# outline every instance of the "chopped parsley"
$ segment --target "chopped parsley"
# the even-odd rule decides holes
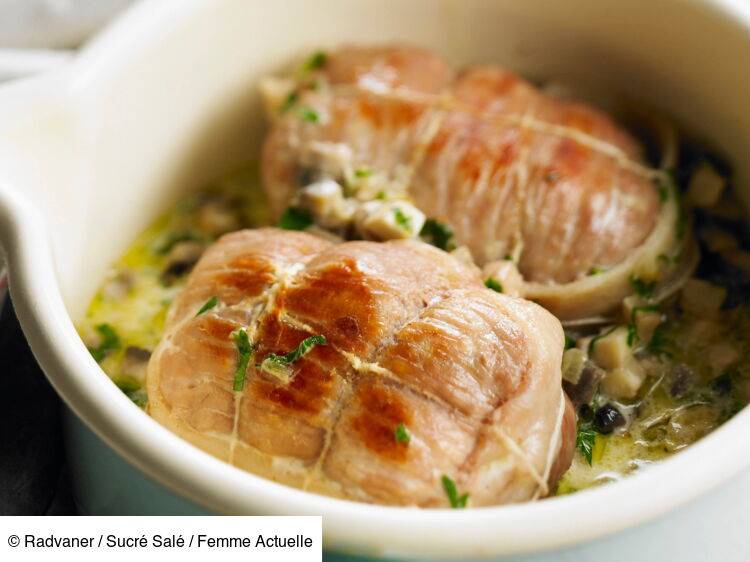
[[[649,353],[659,356],[671,357],[672,353],[670,350],[671,346],[671,342],[667,334],[667,324],[663,321],[655,330],[646,348]]]
[[[283,229],[288,230],[303,230],[314,223],[312,214],[309,210],[295,207],[288,207],[281,216],[279,220],[278,226]]]
[[[410,440],[410,435],[407,431],[405,424],[401,423],[396,427],[395,434],[395,438],[397,442],[404,443],[408,443]]]
[[[627,342],[628,346],[632,347],[640,338],[638,334],[636,322],[636,316],[638,312],[657,312],[661,310],[658,305],[647,305],[643,306],[637,306],[632,309],[631,316],[631,320],[627,327],[628,331]]]
[[[400,208],[396,207],[394,210],[394,214],[396,222],[408,232],[412,232],[412,225],[410,217],[406,216]]]
[[[93,357],[97,362],[101,362],[109,352],[120,348],[120,340],[116,332],[112,326],[106,323],[97,325],[95,328],[102,338],[98,346],[87,348]]]
[[[576,447],[586,460],[590,467],[592,464],[593,451],[596,443],[596,437],[597,439],[596,431],[590,424],[584,423],[579,426],[577,430],[576,441]]]
[[[218,304],[219,300],[217,296],[213,296],[206,301],[196,314],[196,317],[201,315],[213,308]]]
[[[431,244],[445,251],[450,251],[456,248],[456,245],[450,242],[450,239],[454,236],[454,232],[449,225],[436,219],[431,218],[426,220],[422,229],[421,230],[420,235],[428,239]]]
[[[249,362],[253,352],[253,348],[249,341],[246,330],[244,328],[233,334],[233,338],[237,348],[239,356],[239,360],[234,379],[233,386],[233,391],[242,391],[244,387],[246,377],[246,373]]]
[[[630,281],[631,285],[636,293],[641,297],[649,301],[653,296],[653,292],[656,285],[656,281],[646,282],[646,281],[635,276],[636,275],[630,275]]]
[[[313,349],[316,345],[320,345],[324,346],[328,345],[327,339],[322,335],[316,335],[305,338],[296,349],[291,352],[281,356],[270,352],[261,363],[256,364],[260,369],[283,380],[289,379],[289,365],[302,357]]]
[[[576,340],[565,334],[564,337],[564,349],[566,350],[574,348],[576,344]]]
[[[499,293],[503,293],[503,287],[501,283],[496,280],[492,277],[490,277],[484,282],[484,286],[494,291]]]
[[[376,194],[376,199],[381,200],[385,200],[386,198],[386,192],[382,190]]]
[[[327,61],[327,54],[322,51],[317,51],[310,56],[302,65],[300,68],[300,73],[303,77],[305,76],[314,70],[323,67]]]
[[[295,90],[288,94],[283,104],[280,106],[279,113],[282,114],[288,113],[292,108],[296,108],[296,114],[303,119],[310,122],[315,123],[319,122],[319,115],[316,110],[307,106],[298,106],[300,95],[299,91]]]
[[[297,102],[299,98],[299,92],[295,90],[289,93],[286,98],[284,102],[281,106],[279,112],[283,114],[289,111]]]
[[[465,493],[459,496],[455,482],[447,475],[443,475],[441,479],[443,487],[447,495],[452,508],[465,508],[469,497],[469,493]]]
[[[307,106],[302,106],[298,108],[298,113],[301,118],[309,122],[314,123],[319,123],[319,116],[318,112],[314,109]]]
[[[373,171],[370,169],[356,169],[354,173],[355,177],[360,178],[368,177],[372,175]]]
[[[606,270],[600,267],[595,266],[590,269],[589,274],[592,275],[598,275],[604,273]]]
[[[147,405],[147,396],[140,382],[130,377],[124,377],[114,381],[118,388],[137,406],[142,409]]]

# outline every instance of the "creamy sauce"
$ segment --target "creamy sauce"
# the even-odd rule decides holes
[[[608,434],[596,432],[592,442],[591,463],[577,450],[571,467],[558,484],[557,494],[567,494],[585,488],[617,480],[667,458],[719,426],[750,400],[750,315],[746,306],[736,306],[707,318],[669,311],[659,329],[658,348],[644,349],[637,357],[647,376],[636,397],[627,401],[615,401],[599,394],[592,401],[594,409],[608,403],[615,405],[627,423]],[[243,170],[224,181],[192,195],[143,232],[124,256],[115,263],[78,329],[83,339],[95,354],[101,349],[100,366],[120,388],[139,406],[144,407],[146,398],[143,386],[148,353],[156,347],[163,333],[169,305],[184,283],[188,271],[202,249],[226,231],[270,225],[269,210],[260,188],[257,168]],[[690,381],[675,380],[675,367],[678,363],[689,366]],[[118,341],[106,344],[102,325],[111,327]],[[589,423],[584,412],[579,412],[579,425]],[[728,365],[717,371],[723,356]]]

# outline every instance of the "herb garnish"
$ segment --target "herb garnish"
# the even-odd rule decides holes
[[[594,266],[590,268],[589,274],[592,275],[598,275],[604,273],[606,270],[600,267]]]
[[[295,90],[289,93],[286,98],[279,111],[282,115],[283,114],[290,110],[297,102],[299,98],[299,92]]]
[[[456,248],[456,245],[450,242],[450,239],[454,236],[454,232],[449,225],[436,219],[431,218],[426,220],[422,229],[421,230],[420,235],[428,239],[431,244],[445,251],[450,251]]]
[[[396,427],[395,434],[395,438],[397,442],[406,443],[410,442],[410,436],[406,429],[405,424],[401,423]]]
[[[579,426],[577,430],[576,441],[576,448],[579,450],[590,466],[592,465],[593,450],[596,443],[597,434],[594,428],[588,423],[584,423]]]
[[[459,496],[455,482],[447,475],[443,475],[441,479],[442,481],[443,487],[447,495],[452,508],[465,508],[469,497],[469,493],[465,493]]]
[[[501,283],[496,280],[492,277],[490,277],[484,281],[484,286],[494,291],[499,293],[503,293],[503,287]]]
[[[137,406],[142,409],[147,405],[147,396],[140,382],[130,377],[123,377],[114,381],[118,388]]]
[[[249,362],[253,352],[253,348],[249,341],[246,330],[244,328],[233,334],[233,338],[237,347],[239,356],[239,360],[234,379],[233,386],[233,391],[242,391],[244,387],[246,377],[246,373]]]
[[[362,178],[372,175],[373,171],[370,169],[356,169],[354,173],[355,177]]]
[[[412,230],[411,218],[405,215],[400,208],[396,207],[394,210],[395,219],[398,224],[404,228],[407,232],[411,232]]]
[[[323,66],[324,66],[327,60],[327,54],[322,51],[317,51],[310,56],[302,65],[300,68],[300,72],[301,76],[305,76],[314,70]]]
[[[303,119],[316,124],[319,120],[319,113],[314,109],[307,106],[296,106],[296,113]],[[279,114],[284,114],[290,111],[298,103],[300,95],[299,91],[295,90],[288,94],[284,102],[279,109]]]
[[[663,355],[671,358],[672,354],[669,349],[671,342],[668,337],[666,332],[667,330],[667,326],[665,322],[658,325],[654,332],[650,341],[646,348],[648,352],[654,355]]]
[[[102,339],[100,344],[95,347],[89,347],[88,350],[97,362],[101,362],[106,356],[107,352],[115,350],[120,348],[120,340],[112,325],[106,324],[100,324],[95,327],[96,331],[101,335]]]
[[[218,304],[219,300],[217,296],[213,296],[209,299],[208,299],[195,315],[196,317],[201,315],[213,308]]]
[[[319,116],[318,112],[314,109],[307,106],[303,106],[298,108],[298,113],[301,118],[309,122],[314,123],[319,123]]]
[[[281,216],[279,220],[278,226],[283,229],[288,230],[303,230],[313,224],[313,219],[312,214],[309,210],[295,207],[288,207]]]
[[[638,278],[634,275],[631,274],[630,279],[631,285],[636,293],[644,299],[649,300],[653,297],[653,292],[656,285],[656,281],[646,282],[645,280]]]
[[[564,334],[564,350],[573,349],[576,345],[576,340],[572,338],[566,334]]]
[[[658,305],[646,305],[644,306],[637,306],[632,309],[631,316],[631,320],[627,327],[628,331],[627,343],[631,348],[640,338],[637,330],[636,319],[637,312],[644,312],[648,311],[657,312],[661,310]]]
[[[386,193],[383,189],[376,194],[376,199],[381,200],[385,200],[386,198]]]
[[[320,345],[324,346],[328,345],[327,339],[322,335],[315,335],[306,338],[300,343],[296,349],[291,352],[280,356],[270,352],[261,363],[256,363],[256,367],[283,380],[289,379],[289,365],[311,351],[316,345]]]

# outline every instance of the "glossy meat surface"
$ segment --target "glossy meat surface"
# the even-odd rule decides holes
[[[165,335],[148,366],[149,413],[168,428],[216,456],[245,469],[286,484],[326,494],[375,503],[437,507],[449,506],[441,480],[444,474],[454,480],[460,492],[469,492],[472,507],[522,501],[546,495],[570,462],[575,435],[574,416],[562,392],[560,369],[563,335],[558,321],[536,304],[498,294],[483,287],[478,270],[422,242],[352,242],[336,245],[306,233],[264,229],[230,233],[208,249],[170,309]],[[328,345],[318,345],[291,365],[291,378],[286,381],[257,367],[269,353],[284,355],[312,335],[324,335]],[[232,335],[244,327],[254,348],[242,391],[232,391],[239,355]],[[201,306],[215,295],[219,305],[197,316]],[[395,431],[402,423],[409,436],[408,442],[396,439]]]
[[[651,233],[659,212],[659,200],[650,175],[640,162],[640,146],[604,113],[589,106],[553,98],[509,72],[494,66],[469,67],[456,75],[442,59],[424,50],[405,47],[360,48],[351,46],[329,54],[324,65],[315,72],[315,87],[299,86],[299,104],[316,110],[318,122],[305,121],[296,111],[277,112],[265,146],[263,164],[264,182],[275,213],[281,213],[312,173],[331,177],[344,182],[354,169],[371,169],[383,174],[394,191],[406,193],[426,215],[446,221],[454,228],[458,244],[467,244],[479,265],[512,256],[527,282],[566,283],[585,277],[594,269],[608,269],[622,262]]]

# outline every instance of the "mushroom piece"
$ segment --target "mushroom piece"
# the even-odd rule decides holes
[[[171,284],[179,278],[189,272],[194,266],[200,258],[205,249],[205,244],[193,241],[177,242],[169,251],[167,255],[166,264],[160,276],[161,281],[166,284]]]

